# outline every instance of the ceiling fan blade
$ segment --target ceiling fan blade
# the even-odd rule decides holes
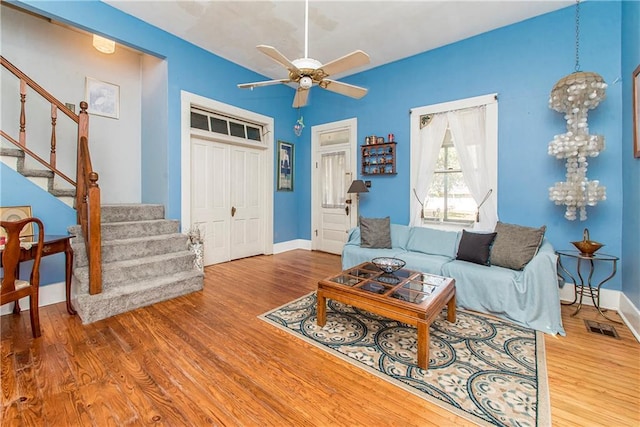
[[[296,92],[292,106],[295,108],[304,107],[307,103],[307,101],[309,93],[309,89],[298,88]]]
[[[248,88],[252,89],[255,87],[265,86],[272,85],[280,83],[289,83],[292,81],[289,79],[276,79],[278,80],[273,80],[256,82],[246,83],[236,85],[240,88]]]
[[[286,68],[290,71],[297,73],[299,73],[298,68],[286,57],[276,49],[273,47],[265,45],[258,45],[257,49],[277,62]]]
[[[370,62],[369,56],[364,52],[360,50],[357,50],[342,57],[323,65],[320,67],[326,75],[332,75],[340,73],[347,70],[365,65]]]
[[[358,86],[348,84],[333,80],[327,79],[323,79],[319,85],[320,87],[333,92],[348,96],[354,98],[359,99],[366,95],[369,90]]]

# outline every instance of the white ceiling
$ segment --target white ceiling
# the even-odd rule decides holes
[[[461,40],[484,32],[575,4],[572,0],[432,1],[424,0],[401,1],[371,1],[309,0],[309,56],[324,64],[359,48],[370,55],[372,62],[368,65],[333,77],[341,77],[385,64]],[[110,5],[233,62],[271,78],[284,78],[288,75],[283,68],[254,47],[260,43],[274,47],[291,60],[305,56],[305,2],[301,0],[265,0],[261,1],[227,0],[104,0]]]

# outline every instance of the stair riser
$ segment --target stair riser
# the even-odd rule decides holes
[[[103,223],[110,223],[136,221],[143,221],[164,219],[164,205],[103,205],[101,208],[101,219]]]
[[[149,305],[197,291],[202,290],[203,286],[202,276],[193,277],[170,283],[159,286],[145,292],[135,293],[126,293],[115,295],[98,294],[93,296],[85,294],[79,295],[74,299],[73,304],[82,320],[83,324],[87,324]]]
[[[194,257],[196,256],[189,252],[185,252],[184,255],[177,255],[173,258],[148,261],[141,259],[141,263],[129,266],[123,266],[111,264],[103,264],[102,279],[103,277],[102,287],[104,291],[117,286],[124,282],[150,279],[148,278],[159,276],[161,277],[170,275],[178,272],[192,270]],[[74,274],[78,281],[80,293],[89,293],[88,280],[88,267],[76,268]]]
[[[0,158],[2,162],[3,163],[10,168],[16,171],[18,170],[18,165],[17,167],[18,162],[18,158],[11,156],[1,156],[1,158]]]
[[[119,241],[109,241],[103,242],[102,249],[102,255],[103,263],[122,261],[130,259],[138,259],[144,257],[183,251],[187,248],[187,236],[180,234],[174,234],[162,239],[155,238],[151,238],[144,240],[129,241],[125,240]],[[74,250],[74,266],[79,267],[88,266],[88,261],[85,248],[84,241],[80,239],[73,239],[72,246]]]

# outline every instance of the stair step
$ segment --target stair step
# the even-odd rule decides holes
[[[0,148],[0,156],[7,156],[11,157],[24,158],[25,154],[23,150],[15,148],[7,148],[4,147]]]
[[[115,204],[111,205],[101,205],[101,219],[103,223],[129,222],[133,221],[152,220],[164,219],[164,206],[157,204]]]
[[[102,241],[122,239],[128,239],[134,236],[140,237],[151,236],[174,234],[179,232],[179,221],[175,220],[146,220],[144,221],[114,222],[110,223],[102,222],[101,229]],[[81,225],[75,225],[68,228],[69,232],[77,236],[82,236]]]
[[[186,235],[179,233],[165,235],[141,237],[127,239],[103,241],[102,246],[102,257],[103,263],[109,263],[157,255],[165,253],[173,253],[184,251],[187,246],[187,239]],[[74,259],[74,263],[75,267],[82,267],[88,265],[88,261],[85,248],[84,239],[78,238],[72,239],[72,246],[75,254]]]
[[[195,269],[176,273],[170,275],[142,280],[134,280],[110,289],[105,289],[102,293],[95,295],[79,294],[74,297],[73,304],[84,324],[90,323],[139,308],[184,295],[203,289],[203,274]]]
[[[22,169],[21,174],[27,178],[31,177],[38,178],[52,178],[54,177],[54,173],[50,170],[40,169]]]
[[[70,189],[66,189],[54,188],[49,191],[49,192],[56,197],[72,197],[72,198],[76,196],[76,191],[74,188]]]
[[[167,276],[182,271],[194,270],[193,263],[195,255],[187,250],[178,252],[158,255],[109,263],[103,263],[102,268],[102,283],[103,291],[116,287],[123,282],[148,279],[154,276]],[[88,266],[86,267],[77,267],[74,271],[74,276],[77,280],[79,286],[78,293],[88,293],[89,289],[88,280]]]

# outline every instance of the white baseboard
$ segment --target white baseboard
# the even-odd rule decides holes
[[[311,241],[303,239],[298,239],[274,244],[273,249],[273,253],[276,254],[293,250],[298,249],[311,250]]]
[[[603,287],[600,292],[600,307],[618,311],[620,306],[620,297],[621,293],[620,291],[610,290]],[[575,293],[574,292],[574,284],[565,282],[564,286],[560,287],[560,299],[563,301],[569,302],[573,301]],[[589,296],[585,295],[583,298],[583,305],[588,305],[593,306],[594,304]]]
[[[625,294],[620,291],[601,288],[600,295],[600,307],[617,311],[626,325],[640,343],[640,310],[629,300]],[[566,283],[560,289],[560,297],[561,301],[570,302],[574,300],[574,285],[571,283]],[[585,295],[583,298],[583,305],[594,306],[591,298]]]
[[[39,287],[39,306],[41,307],[57,303],[66,301],[65,290],[65,282],[59,282]],[[0,310],[0,315],[10,314],[13,310],[13,304],[9,303],[2,306]],[[20,299],[20,306],[22,310],[29,310],[29,297],[24,298]]]
[[[620,298],[620,308],[618,312],[635,337],[638,342],[640,342],[640,311],[628,298],[625,294],[621,293]]]

